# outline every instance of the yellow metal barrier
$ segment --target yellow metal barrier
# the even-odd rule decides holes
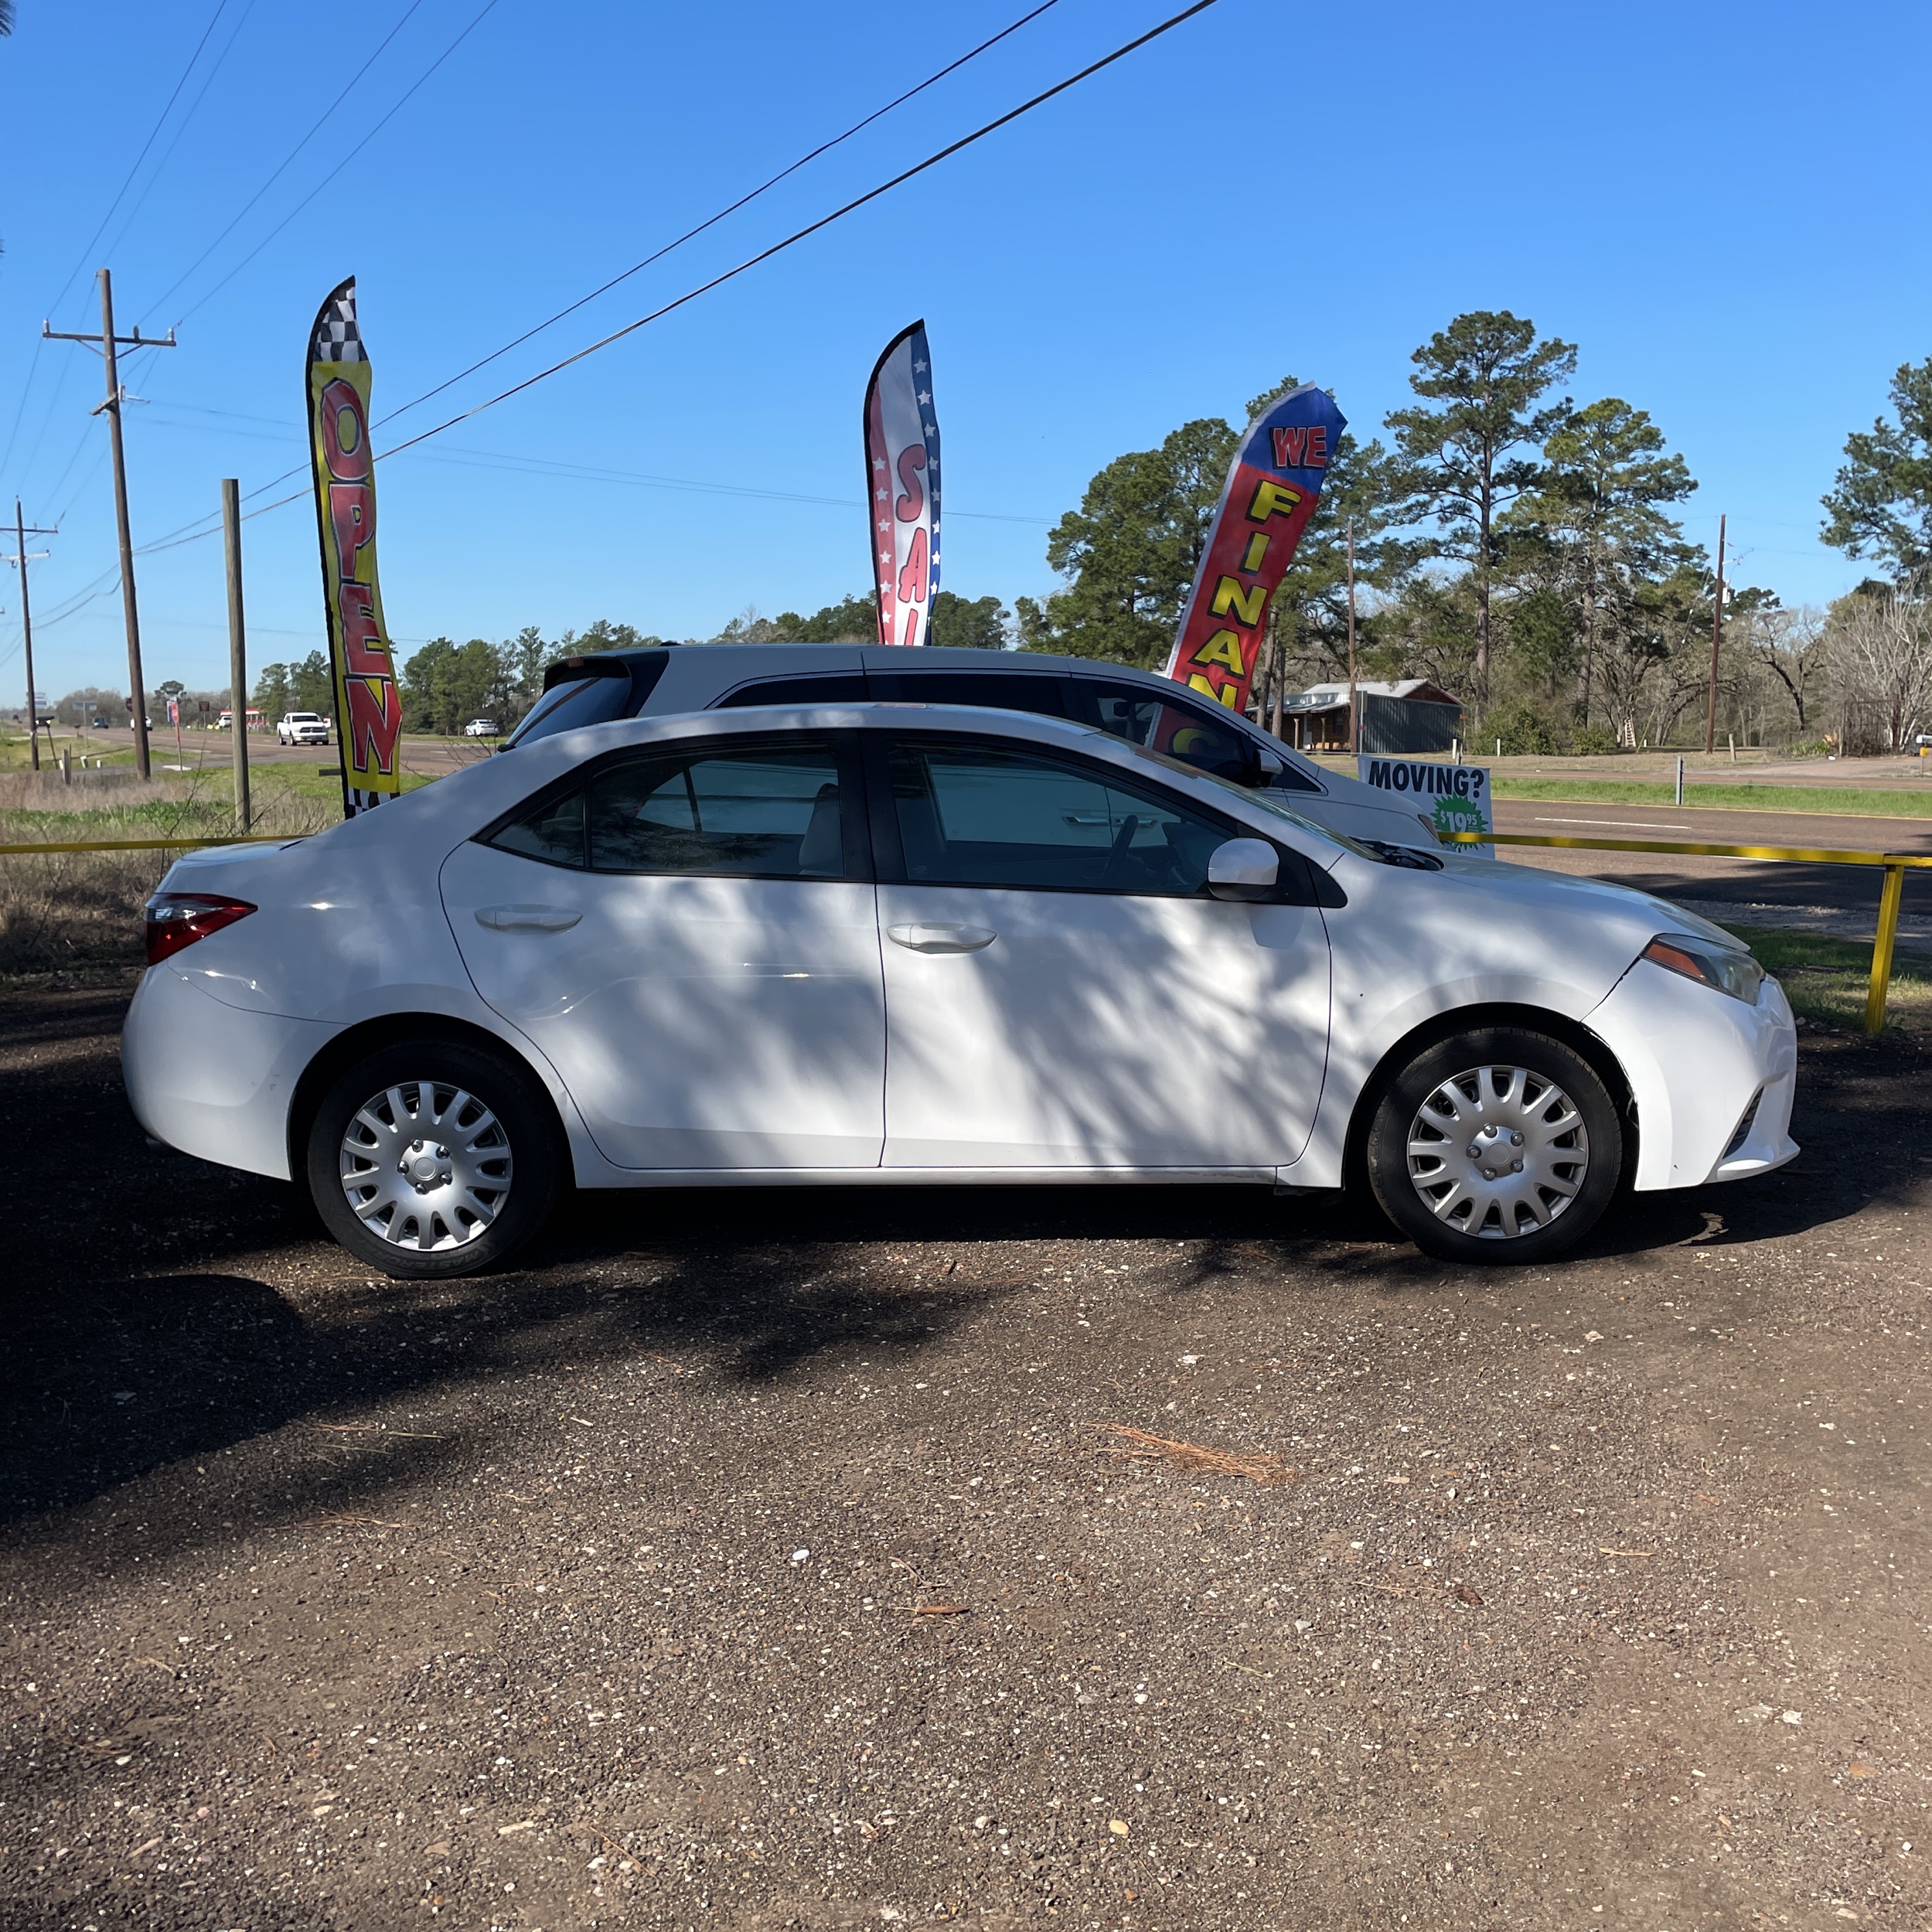
[[[1437,835],[1443,843],[1527,846],[1559,848],[1745,857],[1759,860],[1876,866],[1885,870],[1868,991],[1865,1031],[1878,1034],[1884,1024],[1906,870],[1932,868],[1932,854],[1909,854],[1852,850],[1663,841],[1627,841],[1494,832],[1469,832]]]
[[[1907,854],[1845,850],[1663,841],[1634,841],[1494,832],[1465,832],[1437,835],[1445,844],[1526,846],[1554,848],[1741,857],[1768,861],[1876,866],[1885,869],[1868,993],[1865,1030],[1876,1034],[1884,1024],[1906,870],[1932,868],[1932,854]],[[254,834],[145,840],[0,844],[0,855],[152,850],[182,850],[250,843],[291,843],[302,835]]]
[[[158,850],[189,850],[248,843],[292,843],[305,834],[272,834],[226,835],[186,838],[49,843],[0,843],[0,855]]]

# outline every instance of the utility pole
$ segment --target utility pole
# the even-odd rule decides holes
[[[1707,727],[1705,750],[1708,755],[1714,751],[1715,718],[1723,606],[1726,516],[1721,513],[1707,705]]]
[[[118,377],[117,346],[172,348],[177,346],[172,327],[165,338],[143,337],[138,325],[132,337],[117,337],[114,331],[111,272],[104,267],[97,271],[102,305],[102,328],[99,336],[53,331],[43,319],[43,339],[76,341],[97,349],[104,356],[106,377],[106,400],[90,413],[108,415],[115,494],[121,575],[130,672],[131,713],[138,772],[144,782],[151,775],[145,714],[145,693],[141,656],[138,610],[127,492],[121,411],[124,398]]]
[[[1349,751],[1351,756],[1359,757],[1356,651],[1356,616],[1353,519],[1347,525],[1347,578],[1349,673]]]
[[[250,830],[250,808],[246,724],[247,713],[246,656],[241,562],[238,479],[223,479],[221,495],[226,557],[230,658],[232,754],[237,832],[245,835]]]
[[[9,561],[16,564],[20,571],[22,608],[31,766],[36,772],[40,768],[38,741],[37,701],[32,653],[30,605],[27,567],[29,559],[46,558],[49,552],[26,553],[24,541],[27,534],[56,535],[58,530],[25,526],[20,499],[16,496],[16,553]]]

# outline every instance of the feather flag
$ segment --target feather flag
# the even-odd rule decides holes
[[[929,643],[932,601],[939,584],[939,439],[933,402],[929,353],[922,319],[894,339],[875,363],[865,396],[864,431],[879,638],[883,644],[912,646]]]
[[[1214,697],[1232,710],[1245,710],[1265,629],[1268,603],[1284,575],[1310,516],[1345,423],[1331,397],[1314,385],[1307,383],[1276,401],[1255,417],[1239,443],[1167,669],[1167,675]]]
[[[306,387],[325,598],[346,817],[373,807],[402,789],[399,748],[402,708],[392,649],[383,620],[377,571],[375,486],[368,425],[373,373],[357,326],[354,278],[340,284],[322,304],[311,333]]]

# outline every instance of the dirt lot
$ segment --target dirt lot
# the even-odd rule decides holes
[[[835,1193],[580,1201],[526,1269],[427,1290],[374,1283],[320,1240],[290,1191],[146,1150],[118,1092],[119,984],[0,994],[0,1107],[11,1155],[4,1692],[0,1920],[10,1928],[772,1928],[957,1923],[1153,1928],[1921,1927],[1932,1919],[1927,1671],[1927,1058],[1911,1046],[1807,1037],[1798,1164],[1767,1181],[1630,1204],[1572,1263],[1531,1273],[1445,1269],[1343,1211],[1218,1191]],[[1220,1451],[1219,1465],[1189,1467],[1127,1429]]]

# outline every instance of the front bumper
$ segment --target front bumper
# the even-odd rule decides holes
[[[1767,978],[1752,1007],[1641,959],[1585,1021],[1616,1055],[1630,1085],[1637,1114],[1639,1150],[1633,1184],[1638,1191],[1686,1187],[1767,1172],[1786,1164],[1800,1151],[1788,1134],[1797,1068],[1796,1030],[1788,1002],[1777,981]]]

